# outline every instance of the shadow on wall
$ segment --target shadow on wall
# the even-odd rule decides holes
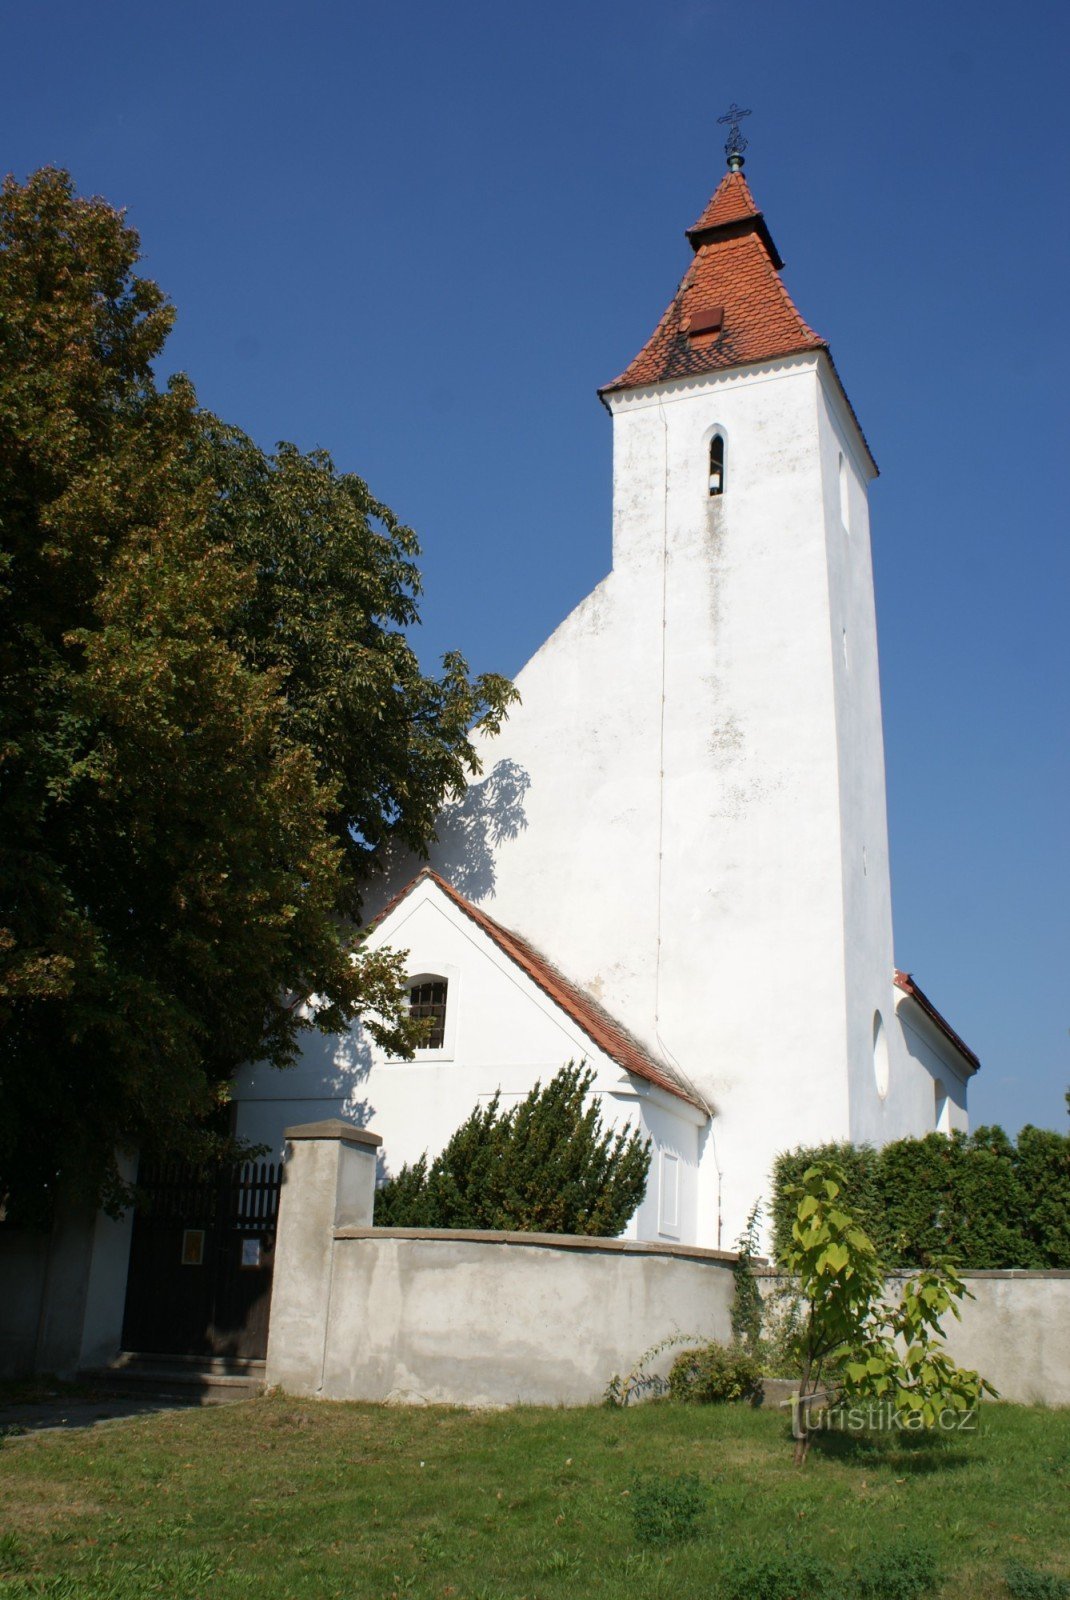
[[[367,1082],[373,1063],[370,1043],[358,1021],[340,1034],[323,1034],[311,1029],[303,1035],[300,1066],[303,1079],[311,1078],[315,1086],[315,1098],[337,1102],[330,1114],[341,1116],[361,1127],[367,1126],[375,1114],[376,1108],[359,1090]],[[301,1082],[293,1088],[293,1099],[300,1100],[306,1098]],[[285,1069],[279,1076],[280,1083],[285,1084]]]
[[[477,901],[493,894],[496,884],[495,853],[500,844],[516,837],[527,825],[524,803],[531,782],[528,772],[515,761],[504,759],[497,763],[483,780],[469,785],[462,800],[443,811],[437,825],[438,842],[432,849],[432,861],[438,871],[464,896]]]
[[[931,1129],[946,1133],[951,1131],[952,1126],[966,1128],[968,1116],[968,1086],[959,1076],[921,1036],[897,1007],[895,1014],[899,1026],[900,1038],[910,1059],[922,1068],[930,1083],[933,1096]],[[952,1106],[958,1111],[961,1120],[952,1124],[949,1119]]]

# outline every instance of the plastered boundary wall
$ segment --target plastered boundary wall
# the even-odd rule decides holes
[[[325,1396],[416,1403],[583,1405],[600,1401],[613,1373],[626,1374],[645,1351],[671,1337],[728,1340],[733,1286],[730,1262],[671,1254],[661,1246],[524,1234],[443,1233],[433,1237],[392,1230],[352,1230],[335,1235],[334,1276],[321,1391]]]
[[[961,1320],[947,1314],[942,1324],[948,1354],[960,1365],[978,1371],[1006,1401],[1070,1406],[1070,1270],[1034,1271],[1006,1270],[966,1272],[962,1275],[973,1298],[960,1302]],[[771,1272],[759,1276],[759,1286],[765,1299],[773,1297],[781,1281]],[[910,1273],[892,1275],[888,1281],[889,1293],[897,1296]]]
[[[279,1220],[266,1381],[291,1393],[337,1399],[495,1406],[517,1404],[579,1405],[599,1402],[613,1373],[626,1374],[650,1347],[676,1335],[725,1341],[730,1337],[733,1257],[722,1252],[612,1239],[456,1230],[371,1229],[377,1137],[339,1122],[286,1130],[289,1151]]]
[[[673,1337],[729,1341],[734,1256],[693,1247],[551,1235],[371,1228],[378,1136],[339,1120],[287,1129],[288,1152],[279,1222],[266,1379],[292,1393],[338,1399],[494,1406],[514,1404],[586,1404],[600,1400],[613,1373],[627,1374],[649,1348]],[[961,1321],[945,1318],[948,1351],[955,1360],[982,1373],[1008,1401],[1070,1405],[1070,1271],[965,1273],[972,1296],[963,1304]],[[777,1275],[765,1271],[758,1280],[767,1298],[777,1290]],[[675,1352],[670,1348],[650,1368],[664,1371]],[[909,1274],[888,1280],[892,1294]]]
[[[69,1377],[81,1368],[105,1364],[114,1358],[120,1348],[133,1212],[115,1219],[60,1200],[52,1229],[35,1233],[0,1222],[0,1379],[23,1377],[35,1371]],[[124,1177],[133,1177],[133,1159],[122,1156],[119,1164]]]

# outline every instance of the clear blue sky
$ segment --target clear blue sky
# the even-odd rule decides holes
[[[734,99],[751,108],[747,173],[787,263],[786,280],[806,318],[828,339],[883,472],[872,494],[898,956],[984,1060],[972,1092],[974,1120],[1066,1126],[1062,1092],[1069,1082],[1067,541],[1068,9],[1053,2],[868,5],[791,0],[543,0],[542,5],[194,0],[168,5],[45,0],[4,10],[5,93],[0,108],[1,160],[20,177],[45,162],[68,166],[79,187],[125,207],[142,235],[147,266],[180,311],[167,361],[190,372],[205,403],[270,447],[280,437],[326,448],[417,528],[424,545],[423,661],[457,645],[475,668],[514,672],[609,566],[610,422],[594,393],[633,356],[667,302],[689,258],[684,235],[724,170],[718,115]]]

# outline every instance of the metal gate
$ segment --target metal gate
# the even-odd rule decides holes
[[[231,1356],[261,1360],[266,1354],[281,1164],[249,1163],[211,1169],[176,1162],[142,1167],[137,1183],[142,1197],[134,1218],[123,1330],[124,1350],[174,1356]]]

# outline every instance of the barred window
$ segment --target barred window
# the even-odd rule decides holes
[[[409,988],[409,1013],[414,1018],[431,1018],[429,1032],[421,1048],[441,1050],[444,1046],[447,991],[447,979],[430,977],[418,981]]]

